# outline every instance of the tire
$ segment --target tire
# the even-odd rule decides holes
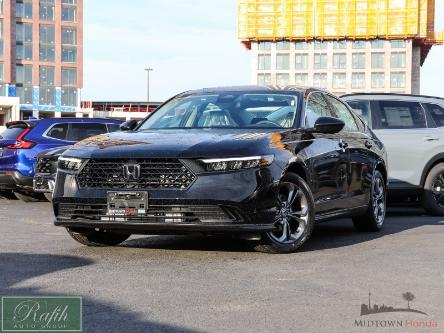
[[[12,191],[0,191],[0,199],[2,198],[10,200],[17,200],[17,198],[13,193]]]
[[[43,200],[43,197],[39,194],[34,194],[26,192],[19,192],[15,191],[13,192],[15,196],[15,197],[23,202],[38,202]]]
[[[444,163],[441,163],[434,166],[429,172],[426,178],[424,185],[424,190],[423,194],[421,198],[423,208],[430,214],[440,216],[444,216]]]
[[[384,178],[379,170],[375,170],[372,182],[370,197],[368,208],[365,214],[358,216],[352,217],[355,228],[359,231],[368,232],[376,232],[381,230],[384,224],[386,211],[386,184]]]
[[[255,244],[254,249],[259,252],[276,254],[281,253],[292,253],[299,249],[311,237],[315,222],[315,213],[313,196],[309,187],[305,181],[297,175],[292,173],[287,173],[281,180],[279,186],[277,203],[278,213],[276,219],[276,223],[279,228],[277,231],[270,232],[262,235],[261,240]],[[287,197],[293,197],[293,199]]]
[[[47,201],[52,202],[52,193],[44,193],[44,197],[45,197]]]
[[[66,228],[68,233],[73,239],[82,244],[87,246],[94,247],[101,247],[114,246],[118,245],[128,239],[132,235],[126,234],[120,234],[111,232],[97,231],[93,229],[87,229],[77,230]]]

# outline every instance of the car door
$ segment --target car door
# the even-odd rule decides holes
[[[425,113],[423,108],[419,102],[412,101],[392,100],[381,100],[371,101],[372,115],[372,127],[374,132],[384,144],[387,150],[388,158],[389,181],[392,188],[398,186],[407,187],[419,185],[423,169],[429,159],[430,153],[430,149],[435,145],[434,141],[429,141],[433,136],[433,129],[428,129]]]
[[[345,125],[344,129],[340,133],[344,148],[346,151],[348,161],[347,166],[347,178],[348,184],[346,197],[350,199],[344,202],[345,208],[354,208],[360,206],[367,205],[370,193],[369,179],[368,175],[372,176],[374,160],[369,150],[373,145],[373,139],[366,134],[362,132],[350,110],[342,101],[331,95],[327,95],[326,97],[331,106],[334,110],[338,118],[344,121]]]
[[[310,166],[312,177],[312,189],[316,205],[317,213],[326,213],[333,210],[341,209],[345,207],[344,200],[347,188],[347,177],[346,168],[348,160],[345,152],[341,146],[340,137],[336,134],[329,134],[313,133],[314,138],[313,143],[306,148],[306,152]],[[306,128],[313,128],[317,119],[323,116],[336,117],[325,98],[323,93],[319,92],[313,92],[308,96],[305,112],[305,124]]]

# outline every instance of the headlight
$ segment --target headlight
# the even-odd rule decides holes
[[[273,155],[268,155],[266,156],[254,156],[250,157],[228,158],[206,159],[200,160],[204,165],[206,171],[229,171],[247,169],[266,166],[270,165],[273,161],[274,157]]]
[[[83,160],[81,159],[76,158],[60,157],[58,160],[58,168],[62,170],[71,171],[79,171],[83,163]]]

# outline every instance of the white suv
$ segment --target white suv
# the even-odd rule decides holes
[[[341,96],[351,107],[372,129],[385,146],[388,154],[389,192],[392,197],[419,197],[424,208],[430,213],[444,216],[444,99],[434,97],[394,94],[354,94]]]

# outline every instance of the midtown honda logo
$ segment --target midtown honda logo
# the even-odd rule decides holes
[[[361,318],[354,321],[354,327],[373,328],[438,328],[438,322],[430,319],[417,319],[417,316],[428,317],[426,312],[411,307],[411,304],[416,298],[414,294],[410,292],[406,292],[401,295],[404,302],[407,302],[407,307],[403,306],[398,307],[382,304],[371,304],[371,297],[372,295],[369,291],[367,304],[361,304],[360,314]],[[403,319],[398,318],[394,319],[366,318],[369,316],[380,314],[393,314],[396,313],[409,314],[410,317],[415,314],[415,319],[411,318]]]

